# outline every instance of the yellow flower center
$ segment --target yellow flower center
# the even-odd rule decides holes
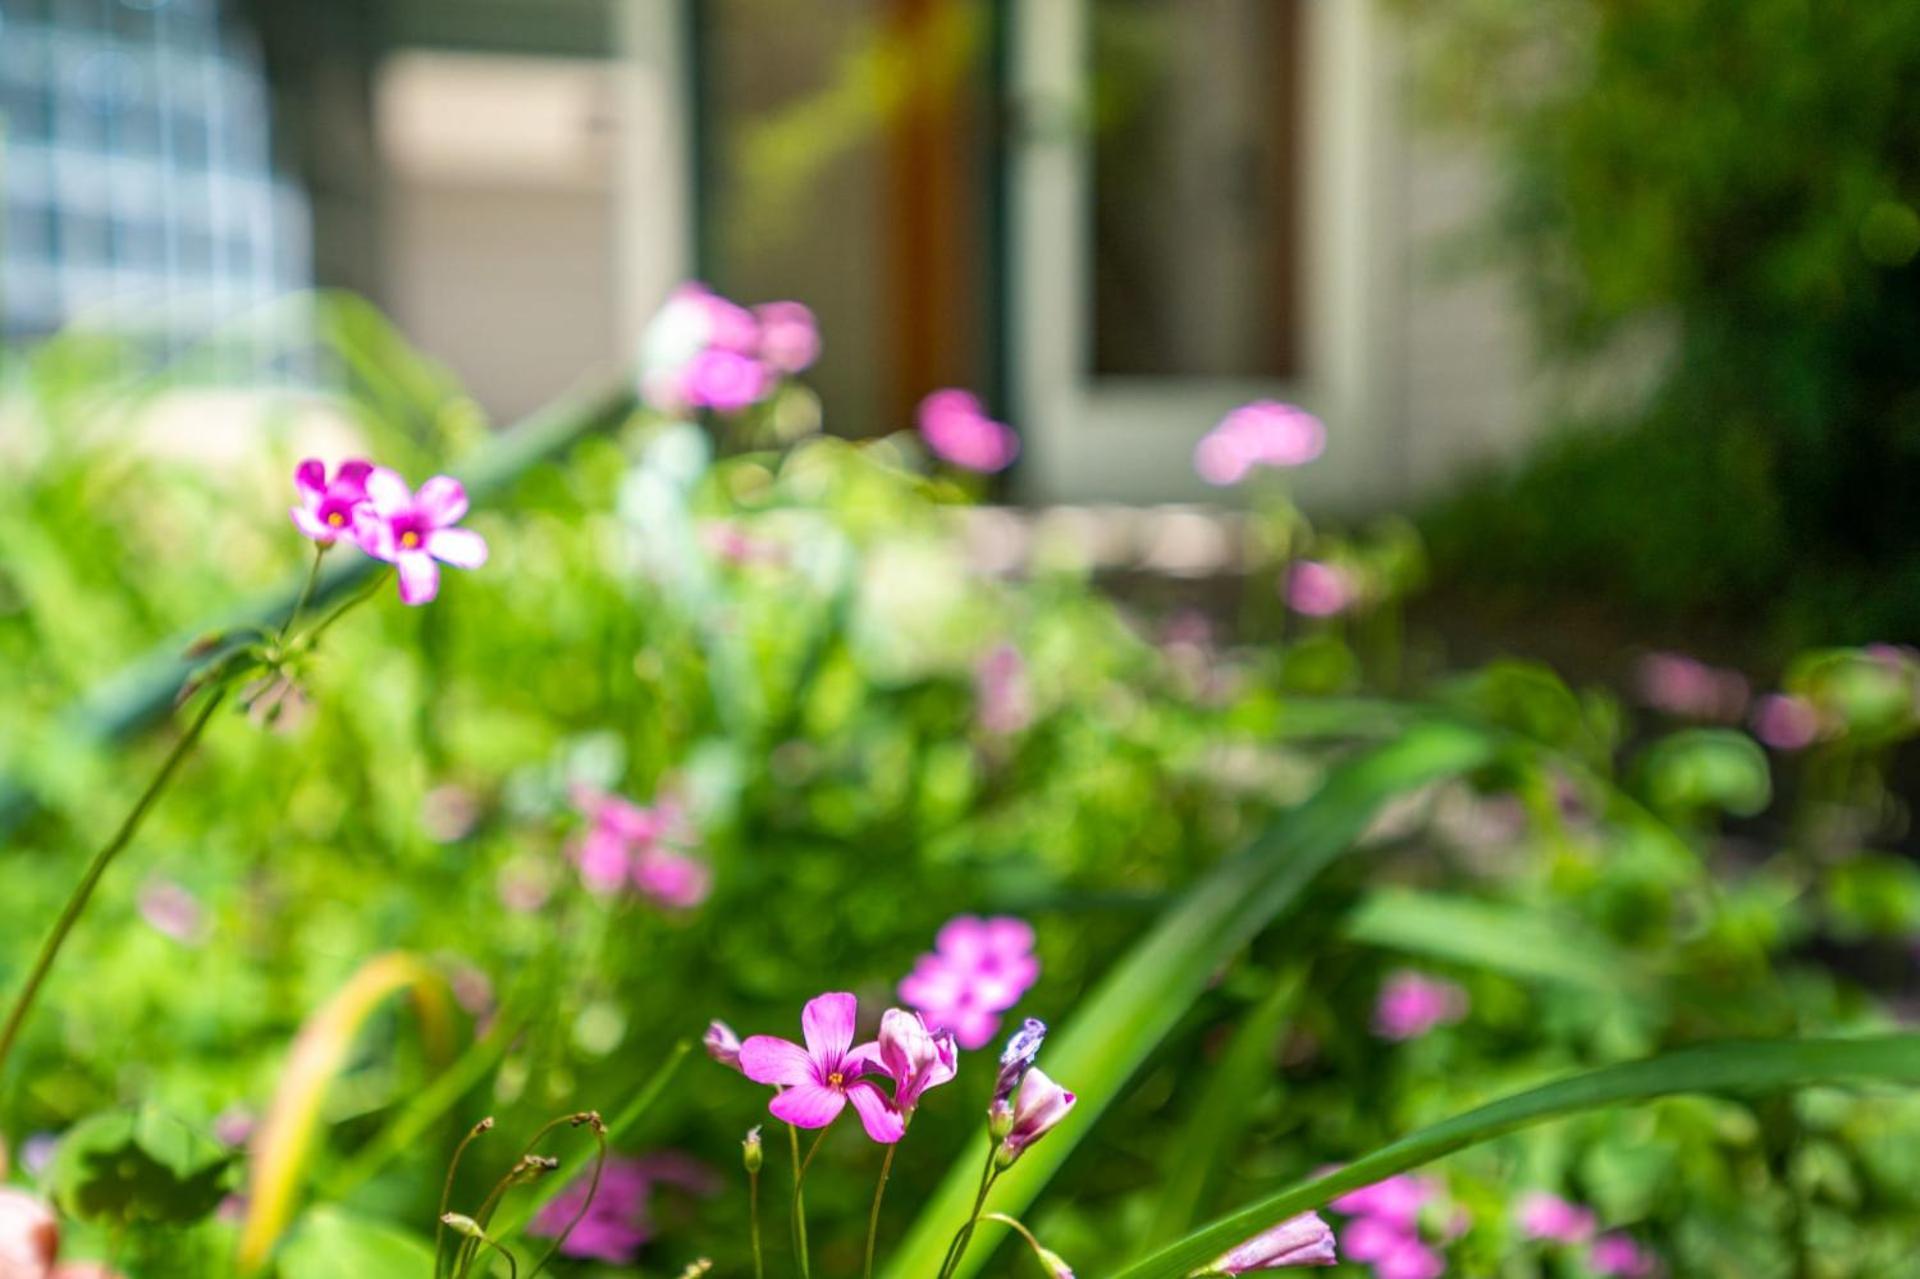
[[[838,1071],[834,1071],[829,1074],[828,1079],[828,1083],[830,1087],[838,1088],[844,1085],[845,1079],[844,1072]]]
[[[400,544],[403,548],[412,549],[419,547],[421,543],[421,537],[417,532],[410,530],[401,534]]]
[[[326,523],[330,526],[335,528],[342,527],[345,523],[345,516],[340,512],[336,511],[329,514],[326,519]]]

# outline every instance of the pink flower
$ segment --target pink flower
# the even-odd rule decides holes
[[[707,1053],[714,1061],[736,1070],[741,1070],[740,1060],[741,1042],[737,1035],[729,1025],[716,1019],[711,1022],[703,1037],[703,1045]]]
[[[366,500],[366,481],[374,467],[365,460],[352,460],[342,463],[329,481],[323,462],[317,459],[306,459],[295,468],[294,483],[301,502],[290,510],[292,521],[300,532],[323,546],[330,546],[342,537],[353,535],[358,510]]]
[[[141,889],[138,899],[138,908],[143,920],[156,930],[182,945],[198,945],[204,938],[205,912],[197,898],[183,886],[169,880],[151,880]]]
[[[917,417],[918,430],[932,452],[942,460],[966,470],[989,474],[1007,469],[1020,454],[1020,440],[1010,427],[989,417],[977,397],[964,390],[948,388],[930,393],[919,405]]]
[[[40,1200],[22,1191],[0,1187],[0,1279],[45,1279],[52,1274],[60,1243],[57,1221],[50,1208]]]
[[[931,1032],[919,1013],[891,1008],[883,1014],[877,1040],[879,1062],[895,1083],[893,1106],[904,1116],[912,1115],[924,1090],[951,1081],[957,1073],[957,1050],[952,1032]]]
[[[1438,1252],[1418,1239],[1410,1237],[1402,1240],[1398,1247],[1374,1263],[1375,1279],[1437,1279],[1445,1273],[1445,1262]]]
[[[1747,680],[1737,672],[1710,666],[1691,657],[1675,653],[1651,653],[1641,659],[1636,674],[1640,695],[1647,705],[1673,716],[1716,722],[1737,722],[1746,706],[1750,691]]]
[[[632,876],[635,888],[658,905],[671,909],[687,910],[696,907],[706,900],[712,885],[712,872],[704,862],[656,845],[645,848],[633,859]]]
[[[257,1122],[254,1112],[243,1106],[235,1106],[221,1112],[213,1121],[214,1137],[222,1144],[236,1149],[245,1146],[256,1130]]]
[[[1338,1262],[1333,1232],[1316,1213],[1310,1211],[1292,1217],[1238,1245],[1213,1262],[1211,1272],[1232,1276],[1248,1272],[1286,1268],[1332,1266]]]
[[[1233,410],[1195,446],[1194,467],[1203,480],[1217,486],[1231,486],[1242,482],[1256,465],[1290,469],[1307,463],[1321,455],[1326,439],[1324,424],[1303,409],[1274,401],[1256,401]]]
[[[1597,1224],[1594,1212],[1551,1193],[1531,1192],[1520,1200],[1519,1219],[1523,1233],[1530,1238],[1567,1245],[1579,1244],[1593,1237]]]
[[[1791,694],[1771,693],[1757,700],[1751,721],[1756,736],[1766,745],[1776,750],[1786,752],[1798,751],[1812,744],[1818,737],[1821,725],[1819,713],[1809,701]]]
[[[796,374],[811,366],[820,354],[821,342],[814,314],[804,304],[794,301],[777,301],[763,304],[753,309],[760,331],[759,354],[768,366],[781,374]]]
[[[872,1080],[863,1077],[866,1072],[882,1070],[874,1042],[852,1047],[857,1011],[856,997],[849,993],[826,993],[806,1003],[802,1018],[805,1047],[774,1036],[757,1035],[744,1040],[740,1054],[741,1071],[751,1080],[782,1087],[768,1107],[773,1115],[798,1127],[813,1129],[827,1127],[851,1102],[871,1139],[886,1145],[899,1140],[904,1131],[903,1119]]]
[[[1437,1187],[1429,1179],[1410,1174],[1398,1174],[1334,1199],[1329,1206],[1342,1214],[1380,1219],[1401,1233],[1411,1233],[1417,1228],[1419,1217],[1425,1207],[1438,1193]]]
[[[1034,935],[1031,926],[1018,918],[960,916],[948,922],[936,937],[936,952],[920,957],[913,972],[899,983],[901,1001],[925,1014],[930,1027],[952,1031],[962,1049],[981,1048],[997,1034],[1001,1014],[1015,1005],[1038,978],[1039,964],[1033,953]]]
[[[1362,1215],[1350,1221],[1341,1233],[1340,1244],[1349,1261],[1368,1263],[1377,1262],[1397,1251],[1408,1238],[1417,1236],[1383,1218]]]
[[[1003,736],[1017,734],[1026,728],[1032,719],[1032,705],[1024,658],[1016,646],[1004,643],[994,646],[976,665],[974,678],[977,722],[984,732]]]
[[[652,1229],[647,1202],[651,1186],[641,1161],[617,1157],[607,1160],[597,1192],[589,1199],[590,1180],[579,1178],[543,1207],[529,1227],[530,1233],[547,1238],[557,1237],[584,1210],[585,1214],[559,1249],[563,1255],[623,1265],[633,1262],[641,1246],[651,1237]]]
[[[1618,1276],[1622,1279],[1645,1279],[1657,1271],[1657,1263],[1652,1254],[1630,1236],[1619,1232],[1612,1232],[1601,1236],[1592,1244],[1588,1257],[1588,1265],[1596,1274],[1604,1276]]]
[[[1314,617],[1333,616],[1345,610],[1353,601],[1355,592],[1349,574],[1330,563],[1303,559],[1293,565],[1286,579],[1284,593],[1289,607],[1302,615]]]
[[[1076,1095],[1055,1083],[1040,1068],[1034,1067],[1026,1072],[1013,1103],[1011,1126],[996,1155],[996,1162],[1003,1167],[1011,1165],[1026,1149],[1065,1119],[1077,1100]]]
[[[716,347],[702,352],[692,360],[685,371],[681,388],[686,402],[695,407],[709,408],[722,412],[737,412],[763,399],[771,386],[767,369],[751,356]]]
[[[1388,1040],[1405,1041],[1421,1037],[1440,1025],[1453,1023],[1463,1019],[1469,1009],[1466,993],[1458,985],[1409,970],[1401,970],[1388,977],[1375,1008],[1374,1027],[1376,1034]]]
[[[396,472],[376,466],[366,478],[367,504],[360,509],[355,528],[357,542],[371,556],[394,564],[398,570],[400,599],[408,606],[429,602],[438,594],[440,561],[466,570],[481,567],[488,558],[488,547],[479,533],[455,527],[469,508],[464,486],[450,477],[436,476],[424,482],[416,496]]]
[[[659,905],[671,909],[690,909],[702,903],[712,891],[712,872],[705,863],[666,846],[669,839],[684,838],[679,807],[669,799],[661,799],[649,808],[585,787],[577,787],[573,801],[592,824],[572,847],[573,857],[589,890],[606,897],[630,886]]]

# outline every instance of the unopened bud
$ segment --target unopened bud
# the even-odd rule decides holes
[[[485,1233],[473,1218],[464,1214],[449,1212],[440,1217],[440,1221],[456,1233],[470,1239],[485,1239]]]
[[[747,1133],[743,1143],[743,1162],[746,1172],[757,1173],[763,1165],[764,1159],[761,1128],[757,1125]]]
[[[1049,1249],[1040,1248],[1036,1250],[1036,1255],[1041,1263],[1049,1272],[1053,1279],[1075,1279],[1073,1270],[1060,1256]]]
[[[1014,1118],[1014,1110],[1010,1100],[996,1098],[991,1104],[988,1112],[990,1136],[996,1141],[1003,1141],[1011,1131]]]

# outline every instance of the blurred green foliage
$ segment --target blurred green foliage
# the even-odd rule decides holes
[[[1920,529],[1910,517],[1910,496],[1920,482],[1920,386],[1913,359],[1920,323],[1920,11],[1901,3],[1832,7],[1803,0],[1487,0],[1441,6],[1401,0],[1417,36],[1430,116],[1466,125],[1491,144],[1504,186],[1492,253],[1518,265],[1548,364],[1605,393],[1515,473],[1486,479],[1433,515],[1436,550],[1447,570],[1552,596],[1570,582],[1667,616],[1735,606],[1763,612],[1773,645],[1911,633],[1920,619]]]

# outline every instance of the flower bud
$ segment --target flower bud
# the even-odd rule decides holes
[[[741,1070],[740,1057],[741,1041],[731,1027],[719,1020],[712,1020],[703,1037],[703,1044],[709,1056],[715,1061],[734,1070]]]
[[[1194,1274],[1236,1276],[1249,1271],[1268,1270],[1286,1267],[1329,1266],[1337,1264],[1335,1241],[1332,1229],[1314,1212],[1309,1211],[1292,1217],[1236,1246]]]
[[[894,1081],[894,1107],[904,1115],[911,1115],[925,1089],[950,1081],[957,1072],[957,1048],[953,1035],[948,1031],[930,1032],[920,1014],[896,1008],[888,1010],[883,1016],[877,1038],[878,1052],[881,1064]]]
[[[59,1233],[56,1219],[48,1206],[37,1198],[19,1190],[0,1188],[0,1275],[12,1279],[46,1279],[52,1273],[59,1246]]]
[[[994,1094],[995,1103],[1007,1102],[1011,1099],[1036,1059],[1047,1033],[1047,1025],[1035,1018],[1026,1018],[1020,1029],[1010,1038],[1000,1058]]]
[[[743,1143],[743,1162],[746,1172],[755,1173],[760,1171],[764,1161],[763,1147],[760,1127],[756,1126],[747,1133]]]
[[[996,1165],[1004,1170],[1015,1162],[1027,1147],[1058,1125],[1070,1111],[1077,1099],[1075,1094],[1060,1087],[1041,1070],[1034,1068],[1027,1072],[1013,1105],[1010,1120],[995,1156]],[[998,1116],[990,1112],[990,1125],[998,1121]]]
[[[1076,1279],[1073,1270],[1057,1253],[1045,1248],[1038,1248],[1035,1255],[1054,1279]]]

